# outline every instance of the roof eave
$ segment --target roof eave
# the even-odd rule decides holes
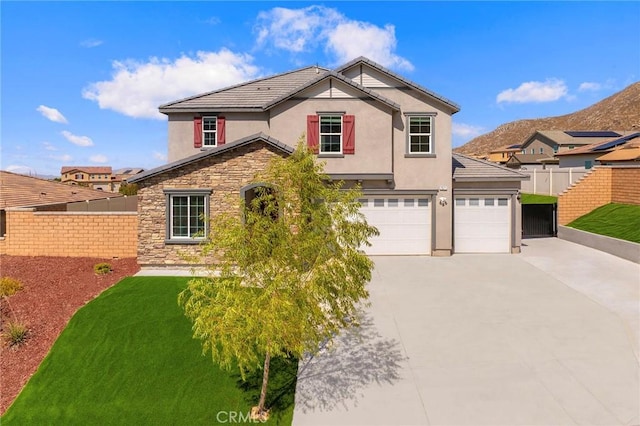
[[[218,112],[224,113],[235,112],[264,112],[264,108],[262,106],[240,107],[221,107],[212,106],[208,107],[186,107],[178,108],[180,107],[164,108],[160,109],[159,112],[164,114],[177,113],[195,113]]]

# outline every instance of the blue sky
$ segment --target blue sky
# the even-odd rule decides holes
[[[166,117],[156,111],[160,104],[248,80],[314,64],[333,68],[361,54],[458,103],[463,109],[453,117],[454,147],[503,124],[517,119],[553,116],[580,110],[640,80],[640,2],[278,2],[1,2],[1,25],[1,169],[25,173],[58,176],[62,165],[101,165],[151,168],[166,162],[167,140]]]

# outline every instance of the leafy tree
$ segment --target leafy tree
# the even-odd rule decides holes
[[[130,196],[135,195],[137,194],[138,188],[137,184],[133,183],[128,183],[124,182],[120,185],[119,192],[119,193],[125,195]]]
[[[203,278],[193,278],[179,297],[179,303],[193,323],[194,337],[202,340],[203,353],[210,352],[214,362],[227,369],[237,365],[243,378],[247,372],[259,368],[263,369],[262,391],[255,414],[263,420],[268,414],[265,403],[271,357],[302,357],[306,352],[316,353],[322,342],[330,340],[343,328],[357,324],[357,308],[369,296],[365,284],[370,280],[373,263],[360,249],[378,230],[367,223],[359,208],[358,198],[361,194],[359,188],[343,189],[341,183],[332,183],[323,172],[323,165],[318,163],[303,143],[299,142],[296,152],[286,158],[273,158],[265,171],[256,176],[255,196],[250,202],[238,201],[239,212],[219,215],[212,220],[210,234],[201,254],[216,259],[209,267],[215,273]]]

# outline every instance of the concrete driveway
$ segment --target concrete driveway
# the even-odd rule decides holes
[[[361,330],[347,333],[332,347],[300,365],[293,425],[569,425],[573,424],[640,425],[640,393],[638,349],[640,267],[636,264],[582,246],[556,239],[525,240],[522,255],[457,255],[447,258],[425,257],[375,257],[376,269],[370,286],[371,306],[364,310]]]

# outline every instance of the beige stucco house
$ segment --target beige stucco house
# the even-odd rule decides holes
[[[215,215],[230,208],[228,195],[243,197],[256,171],[264,167],[272,156],[289,156],[301,135],[305,135],[306,143],[326,165],[325,170],[332,178],[360,184],[363,188],[362,209],[370,223],[378,227],[380,234],[366,251],[372,255],[449,255],[455,252],[518,252],[520,245],[520,208],[518,194],[524,175],[488,162],[451,153],[451,116],[460,110],[455,103],[365,58],[361,57],[333,70],[312,66],[180,100],[161,106],[160,111],[168,116],[168,164],[142,173],[127,180],[139,186],[139,260],[140,265],[183,264],[182,255],[197,250],[198,239],[192,237],[199,231],[206,231],[207,223],[198,217],[201,213],[215,220]]]

